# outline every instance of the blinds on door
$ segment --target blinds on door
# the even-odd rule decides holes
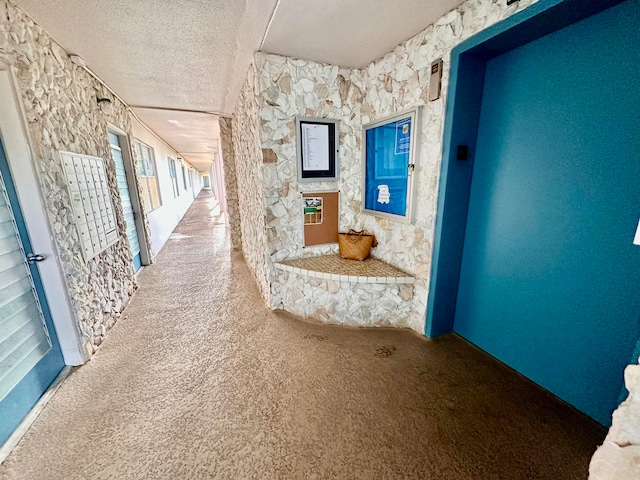
[[[119,143],[118,137],[114,133],[109,133],[109,137],[111,145],[111,152],[115,164],[118,189],[120,194],[124,217],[126,224],[126,232],[130,245],[132,253],[134,257],[140,252],[140,248],[136,228],[133,208],[130,196],[122,152]]]
[[[50,341],[39,304],[37,300],[29,269],[3,182],[0,175],[0,401],[10,392],[31,369],[44,357],[51,347]]]

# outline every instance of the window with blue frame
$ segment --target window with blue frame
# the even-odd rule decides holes
[[[414,155],[416,110],[408,113],[392,117],[364,126],[365,148],[364,208],[366,212],[384,216],[395,216],[410,219],[412,184],[414,165]]]

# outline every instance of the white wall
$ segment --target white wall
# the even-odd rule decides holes
[[[187,176],[189,168],[194,168],[185,160],[178,160],[179,154],[147,129],[144,125],[134,118],[132,119],[133,135],[135,139],[139,140],[152,148],[154,155],[162,205],[154,210],[147,213],[151,234],[151,242],[154,254],[158,254],[163,247],[173,231],[202,188],[202,180],[200,174],[197,180],[190,185],[187,178],[187,190],[185,191],[183,182],[180,162],[184,163]],[[174,197],[173,189],[168,166],[168,157],[176,161],[176,169],[179,193],[178,197]]]
[[[221,212],[225,214],[226,225],[229,226],[229,221],[227,213],[227,191],[226,191],[224,174],[222,166],[221,153],[216,153],[214,161],[209,172],[211,188],[219,203]]]

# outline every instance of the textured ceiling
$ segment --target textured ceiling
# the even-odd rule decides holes
[[[133,105],[156,106],[218,112],[231,112],[253,53],[260,43],[277,0],[212,1],[204,0],[83,0],[16,0],[18,4],[52,35],[68,52],[80,55],[91,69],[127,102]]]
[[[360,68],[381,57],[398,45],[421,31],[461,3],[461,0],[404,0],[400,1],[378,0],[327,0],[317,1],[281,0],[263,46],[264,51],[323,62],[339,66]]]
[[[254,52],[261,48],[265,51],[344,66],[360,67],[382,56],[456,6],[461,0],[291,0],[115,0],[13,0],[71,53],[81,56],[89,68],[133,108],[141,120],[202,172],[208,171],[217,149],[218,127],[216,114],[228,115],[232,112]]]
[[[16,0],[17,4],[56,39],[70,53],[79,55],[93,71],[129,105],[173,109],[231,113],[254,52],[259,47],[277,0],[218,1],[214,0],[67,0]],[[209,115],[180,114],[174,111],[134,109],[141,120],[201,171],[208,171],[213,160],[212,141],[218,135],[216,117]]]
[[[153,131],[163,139],[171,139],[170,145],[175,149],[195,167],[199,170],[204,172],[210,169],[212,159],[218,150],[219,127],[218,116],[196,113],[150,109],[134,108],[134,112],[142,122],[149,126],[153,125]]]

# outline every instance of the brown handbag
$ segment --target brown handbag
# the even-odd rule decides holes
[[[377,242],[374,235],[366,234],[362,231],[359,232],[352,229],[350,229],[348,233],[338,233],[338,244],[341,258],[357,260],[361,261],[369,257],[371,248],[377,246]]]

